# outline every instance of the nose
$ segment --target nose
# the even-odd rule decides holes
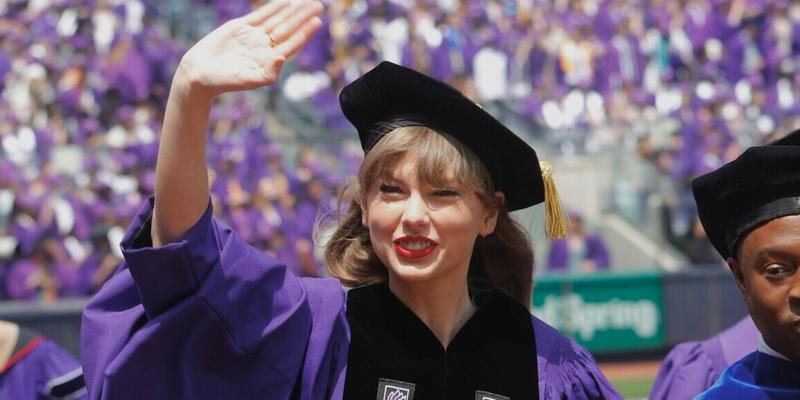
[[[412,192],[408,199],[407,199],[401,220],[404,226],[417,228],[418,227],[424,226],[429,223],[429,208],[423,197],[417,192]]]
[[[800,311],[800,271],[795,270],[794,276],[791,282],[791,286],[789,289],[789,300],[792,305],[798,314]]]
[[[789,311],[796,316],[800,314],[800,271],[796,267],[795,271],[790,283],[790,287],[788,293]]]

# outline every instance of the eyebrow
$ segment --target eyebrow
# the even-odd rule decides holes
[[[425,185],[432,187],[438,188],[442,187],[451,188],[457,188],[467,184],[456,178],[441,178],[440,181],[441,185],[435,185],[434,182],[421,182]],[[381,181],[386,181],[386,183],[407,183],[407,181],[397,176],[393,172],[389,172],[381,175],[378,175],[376,180],[380,185]]]
[[[378,176],[375,182],[380,185],[380,184],[389,183],[389,184],[396,183],[405,183],[405,181],[397,177],[392,174],[386,174]]]
[[[800,259],[800,253],[794,251],[790,251],[785,249],[773,247],[769,247],[761,250],[755,254],[755,259],[757,260],[765,258],[770,258],[795,259]]]

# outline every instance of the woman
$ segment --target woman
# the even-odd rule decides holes
[[[84,312],[82,346],[87,381],[92,398],[178,398],[427,399],[588,398],[617,397],[587,352],[528,313],[532,263],[530,245],[506,212],[543,201],[544,188],[535,153],[520,139],[452,88],[408,69],[385,63],[348,86],[341,95],[343,111],[357,128],[367,153],[352,195],[355,200],[331,240],[326,255],[331,272],[344,283],[358,287],[345,296],[336,280],[300,279],[275,260],[244,243],[229,227],[211,218],[206,171],[204,135],[212,97],[224,92],[274,84],[285,58],[295,53],[320,25],[321,3],[277,0],[217,28],[187,52],[176,73],[165,116],[157,170],[156,193],[131,226],[123,243],[126,264],[89,304]]]

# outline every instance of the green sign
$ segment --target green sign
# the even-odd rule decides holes
[[[665,342],[661,274],[654,272],[632,274],[600,273],[589,275],[549,275],[542,277],[537,277],[533,293],[533,314],[572,338],[592,352],[618,352],[635,351],[661,348]]]

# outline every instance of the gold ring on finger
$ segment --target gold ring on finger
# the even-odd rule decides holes
[[[277,46],[278,43],[277,42],[273,36],[271,32],[268,32],[267,34],[270,41],[270,46],[273,47]]]

